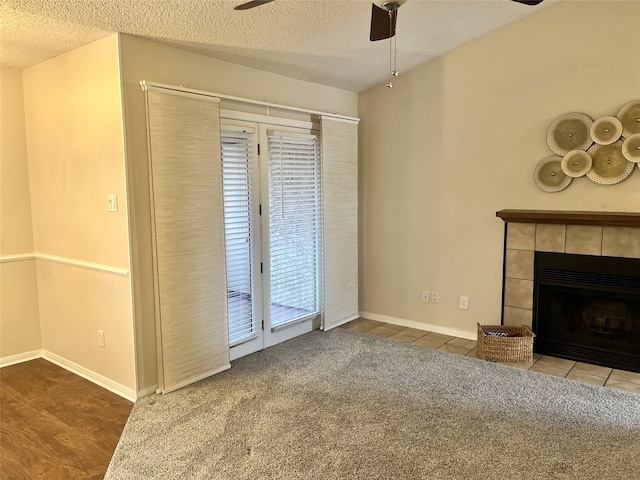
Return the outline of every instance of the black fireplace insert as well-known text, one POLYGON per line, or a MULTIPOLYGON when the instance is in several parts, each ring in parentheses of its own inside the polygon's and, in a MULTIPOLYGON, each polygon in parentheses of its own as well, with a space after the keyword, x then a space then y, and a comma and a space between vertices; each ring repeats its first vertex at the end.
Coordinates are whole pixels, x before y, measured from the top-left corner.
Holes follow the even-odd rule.
POLYGON ((535 351, 539 353, 594 364, 631 371, 640 372, 640 259, 535 252, 533 329, 536 334, 535 351))

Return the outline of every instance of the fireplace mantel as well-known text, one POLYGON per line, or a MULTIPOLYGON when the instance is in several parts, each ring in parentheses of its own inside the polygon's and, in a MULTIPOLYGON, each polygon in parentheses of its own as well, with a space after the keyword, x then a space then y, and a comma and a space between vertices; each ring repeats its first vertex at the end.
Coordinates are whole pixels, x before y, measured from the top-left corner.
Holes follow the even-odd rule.
POLYGON ((525 223, 548 224, 579 225, 626 227, 631 227, 640 228, 640 213, 630 212, 605 212, 583 211, 527 210, 511 210, 507 209, 496 212, 496 216, 508 223, 525 223))

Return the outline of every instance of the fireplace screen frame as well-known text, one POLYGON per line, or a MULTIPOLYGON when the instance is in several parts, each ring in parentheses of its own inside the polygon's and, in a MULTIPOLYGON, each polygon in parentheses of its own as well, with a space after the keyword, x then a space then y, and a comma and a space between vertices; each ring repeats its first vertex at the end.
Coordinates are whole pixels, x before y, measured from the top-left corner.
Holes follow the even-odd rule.
MULTIPOLYGON (((537 336, 534 349, 538 353, 625 370, 640 372, 640 259, 569 254, 536 251, 534 259, 533 320, 533 329, 537 336), (552 303, 562 292, 573 298, 585 298, 591 310, 585 313, 582 309, 580 319, 567 319, 565 314, 560 315, 552 303), (632 343, 624 345, 622 352, 611 348, 619 341, 632 343), (607 307, 619 310, 605 314, 597 309, 607 307), (571 324, 565 331, 565 326, 553 325, 553 321, 571 324), (621 306, 627 302, 629 313, 621 306), (560 333, 554 339, 552 330, 560 333), (593 342, 600 337, 603 342, 593 342)), ((569 315, 577 316, 577 307, 569 315)))

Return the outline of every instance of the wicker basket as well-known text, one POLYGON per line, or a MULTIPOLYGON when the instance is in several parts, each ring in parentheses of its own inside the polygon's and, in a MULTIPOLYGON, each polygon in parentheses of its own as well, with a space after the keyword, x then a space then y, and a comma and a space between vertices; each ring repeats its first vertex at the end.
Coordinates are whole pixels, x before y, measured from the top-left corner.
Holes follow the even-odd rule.
POLYGON ((520 327, 495 325, 486 325, 482 326, 478 322, 477 347, 478 358, 495 362, 508 362, 531 363, 533 360, 533 340, 535 335, 530 328, 524 325, 520 327), (490 332, 501 333, 505 332, 513 336, 492 336, 487 334, 490 332))

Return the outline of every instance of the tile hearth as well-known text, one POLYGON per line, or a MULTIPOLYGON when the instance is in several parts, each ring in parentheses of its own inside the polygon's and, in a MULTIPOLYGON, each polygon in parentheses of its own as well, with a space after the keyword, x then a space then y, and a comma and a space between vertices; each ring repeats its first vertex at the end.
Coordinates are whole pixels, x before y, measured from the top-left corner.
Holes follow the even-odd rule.
MULTIPOLYGON (((501 363, 504 365, 565 378, 590 384, 628 391, 640 394, 640 373, 630 372, 553 357, 534 354, 534 363, 501 363)), ((423 347, 477 358, 475 341, 432 332, 395 325, 363 318, 359 318, 340 327, 349 330, 383 337, 423 347)))

